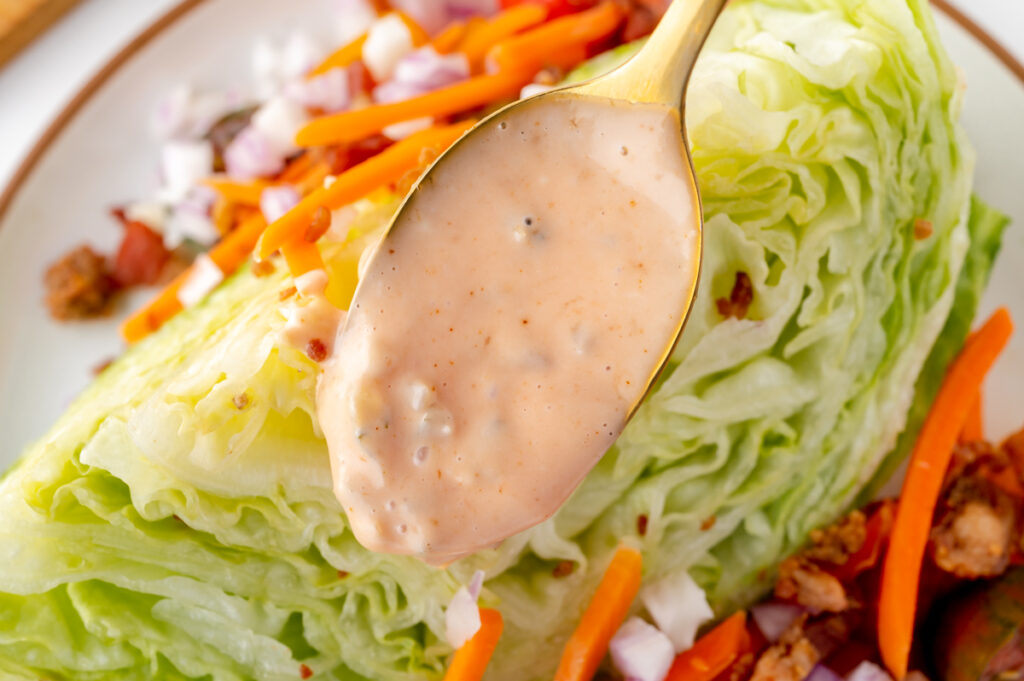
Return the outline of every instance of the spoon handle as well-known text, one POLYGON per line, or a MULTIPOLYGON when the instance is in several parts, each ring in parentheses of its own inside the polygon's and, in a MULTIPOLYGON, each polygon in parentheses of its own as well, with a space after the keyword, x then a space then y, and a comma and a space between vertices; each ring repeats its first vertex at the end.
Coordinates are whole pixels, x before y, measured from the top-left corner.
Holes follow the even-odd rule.
POLYGON ((677 106, 681 105, 688 81, 699 52, 711 30, 712 26, 728 0, 674 0, 641 51, 619 69, 582 87, 587 94, 622 99, 644 103, 655 103, 677 106))

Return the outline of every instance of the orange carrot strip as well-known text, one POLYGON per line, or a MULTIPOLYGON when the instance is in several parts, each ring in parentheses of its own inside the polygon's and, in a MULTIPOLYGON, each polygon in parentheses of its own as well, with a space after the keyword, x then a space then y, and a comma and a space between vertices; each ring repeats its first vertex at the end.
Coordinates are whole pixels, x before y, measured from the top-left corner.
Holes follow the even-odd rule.
POLYGON ((928 539, 934 510, 957 438, 967 420, 971 405, 986 374, 1008 341, 1014 327, 1006 308, 1001 308, 968 340, 960 354, 950 367, 916 442, 902 489, 887 555, 884 562, 879 600, 878 637, 882 659, 895 678, 902 680, 906 675, 914 628, 922 560, 928 539))
POLYGON ((439 54, 447 54, 453 52, 463 40, 469 29, 469 25, 464 22, 458 21, 451 24, 433 39, 431 43, 432 48, 439 54))
POLYGON ((501 100, 515 98, 523 86, 530 82, 533 74, 519 71, 508 71, 493 75, 479 76, 403 101, 367 107, 316 118, 300 130, 296 137, 296 144, 306 147, 327 144, 351 143, 381 131, 389 125, 424 117, 441 117, 460 113, 501 100))
POLYGON ((162 326, 165 322, 183 309, 177 294, 191 273, 190 269, 181 273, 154 298, 143 307, 123 321, 120 327, 120 334, 127 343, 132 344, 141 340, 162 326))
POLYGON ((959 440, 964 443, 980 441, 984 439, 983 416, 983 396, 980 390, 974 398, 968 417, 960 434, 959 440))
POLYGON ((580 622, 567 643, 553 681, 590 681, 607 652, 610 641, 624 620, 639 589, 642 573, 642 555, 634 549, 623 546, 617 550, 580 622))
POLYGON ((493 654, 503 630, 503 618, 498 610, 480 608, 481 627, 474 636, 456 651, 444 677, 444 681, 480 681, 493 654))
POLYGON ((415 47, 420 47, 430 42, 430 38, 426 31, 408 15, 401 11, 396 11, 396 13, 409 30, 412 38, 412 42, 415 47))
POLYGON ((710 681, 727 669, 742 654, 750 647, 750 639, 746 627, 746 613, 742 611, 734 614, 696 641, 692 647, 679 654, 675 659, 664 681, 710 681))
POLYGON ((280 174, 277 179, 278 181, 288 183, 297 181, 305 175, 316 162, 313 154, 309 152, 304 152, 290 162, 280 174))
POLYGON ((375 189, 398 180, 408 171, 418 166, 421 151, 428 147, 446 148, 473 125, 473 121, 466 121, 456 124, 424 130, 400 141, 374 156, 340 174, 330 187, 321 187, 311 192, 287 213, 268 227, 259 244, 257 251, 257 258, 265 258, 288 242, 301 238, 317 207, 339 208, 366 195, 375 189))
MULTIPOLYGON (((135 343, 159 328, 167 321, 184 308, 178 298, 178 291, 192 273, 192 267, 178 276, 152 300, 125 320, 120 327, 122 338, 129 343, 135 343)), ((226 276, 232 273, 247 259, 267 223, 258 212, 244 221, 210 250, 208 254, 210 258, 226 276)))
POLYGON ((216 191, 225 199, 236 204, 255 206, 259 205, 262 192, 271 183, 261 180, 255 180, 248 182, 239 182, 221 178, 207 178, 202 182, 216 191))
POLYGON ((366 32, 357 38, 343 46, 327 57, 316 67, 307 74, 307 78, 311 78, 327 72, 335 68, 345 68, 360 59, 362 55, 362 49, 367 37, 366 32))
POLYGON ((310 168, 299 178, 295 184, 300 195, 305 195, 322 186, 325 179, 330 173, 330 165, 326 162, 322 161, 314 165, 310 168))
POLYGON ((298 277, 309 272, 319 269, 325 269, 325 264, 317 244, 301 240, 296 240, 282 246, 281 250, 290 272, 293 277, 298 277))
POLYGON ((606 37, 618 28, 624 17, 623 11, 613 2, 605 2, 594 8, 552 20, 522 34, 503 41, 495 46, 488 55, 500 71, 509 70, 534 73, 545 65, 552 55, 557 54, 571 45, 583 46, 606 37))
POLYGON ((248 259, 254 247, 267 224, 261 213, 257 213, 243 222, 208 251, 208 256, 221 270, 226 276, 231 274, 248 259))
POLYGON ((476 30, 470 31, 458 48, 467 58, 474 73, 479 72, 488 51, 498 43, 541 23, 547 18, 548 9, 542 5, 529 3, 514 6, 502 12, 490 20, 480 25, 476 30))

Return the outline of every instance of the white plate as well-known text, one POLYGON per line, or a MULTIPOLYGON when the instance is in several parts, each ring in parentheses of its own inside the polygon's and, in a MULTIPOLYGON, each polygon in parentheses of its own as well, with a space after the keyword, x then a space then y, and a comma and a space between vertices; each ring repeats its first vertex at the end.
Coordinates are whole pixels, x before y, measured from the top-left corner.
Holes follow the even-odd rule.
MULTIPOLYGON (((315 34, 325 30, 316 24, 330 0, 306 0, 299 5, 273 0, 189 0, 127 47, 78 97, 41 140, 7 192, 7 202, 0 198, 0 319, 6 319, 0 337, 0 472, 10 465, 28 442, 40 436, 91 378, 91 369, 122 350, 115 319, 66 326, 49 320, 42 302, 41 276, 47 264, 74 245, 86 240, 101 250, 113 249, 121 231, 108 216, 110 206, 151 193, 156 181, 155 146, 146 129, 149 112, 159 95, 181 81, 214 87, 244 81, 248 73, 247 55, 256 36, 280 37, 297 27, 315 34)), ((1024 144, 1024 69, 1015 74, 980 35, 940 12, 939 26, 954 60, 966 71, 969 87, 963 120, 978 151, 977 192, 1024 225, 1024 144)), ((1019 425, 1023 417, 1018 384, 1024 377, 1024 331, 1018 334, 988 384, 987 412, 993 434, 1002 434, 1019 425)), ((1008 304, 1018 321, 1024 318, 1024 228, 1010 229, 982 312, 1008 304)))

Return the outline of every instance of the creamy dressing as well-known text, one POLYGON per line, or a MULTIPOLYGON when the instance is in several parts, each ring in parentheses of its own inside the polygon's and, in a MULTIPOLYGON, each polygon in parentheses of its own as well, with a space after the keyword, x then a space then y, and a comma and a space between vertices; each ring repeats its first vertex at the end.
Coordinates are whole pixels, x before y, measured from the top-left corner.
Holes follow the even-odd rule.
POLYGON ((330 450, 336 491, 358 540, 371 550, 417 555, 431 563, 444 563, 494 544, 547 518, 559 507, 618 436, 677 333, 699 262, 698 204, 683 154, 678 112, 669 108, 549 95, 491 121, 434 170, 370 262, 319 385, 317 412, 330 450))

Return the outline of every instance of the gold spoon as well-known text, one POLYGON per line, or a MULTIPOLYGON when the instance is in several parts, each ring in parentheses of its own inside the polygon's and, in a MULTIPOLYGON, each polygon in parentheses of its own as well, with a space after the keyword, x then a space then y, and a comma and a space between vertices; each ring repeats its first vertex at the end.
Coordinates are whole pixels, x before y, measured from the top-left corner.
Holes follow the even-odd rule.
MULTIPOLYGON (((410 210, 429 192, 457 193, 459 188, 432 181, 431 174, 447 162, 475 153, 475 134, 503 121, 509 124, 524 107, 535 107, 549 100, 563 100, 567 98, 597 98, 633 104, 665 105, 677 111, 680 121, 680 150, 686 160, 687 179, 697 200, 697 250, 699 262, 703 246, 703 213, 683 119, 685 96, 690 76, 700 51, 715 22, 728 0, 674 0, 641 50, 623 65, 608 73, 588 81, 551 90, 505 106, 477 124, 438 158, 413 187, 391 222, 383 239, 385 246, 389 236, 401 230, 414 212, 410 210)), ((684 308, 679 310, 678 327, 649 378, 645 392, 631 407, 626 418, 631 418, 660 374, 679 340, 695 298, 700 270, 696 267, 691 281, 682 283, 689 289, 684 308)))
POLYGON ((405 199, 365 267, 335 347, 335 359, 323 367, 316 407, 331 455, 336 489, 357 539, 371 550, 413 554, 440 564, 494 544, 551 516, 613 443, 652 387, 675 347, 695 298, 702 250, 702 211, 679 109, 699 50, 726 0, 675 0, 644 48, 621 68, 592 81, 544 93, 502 108, 469 131, 432 165, 405 199))

